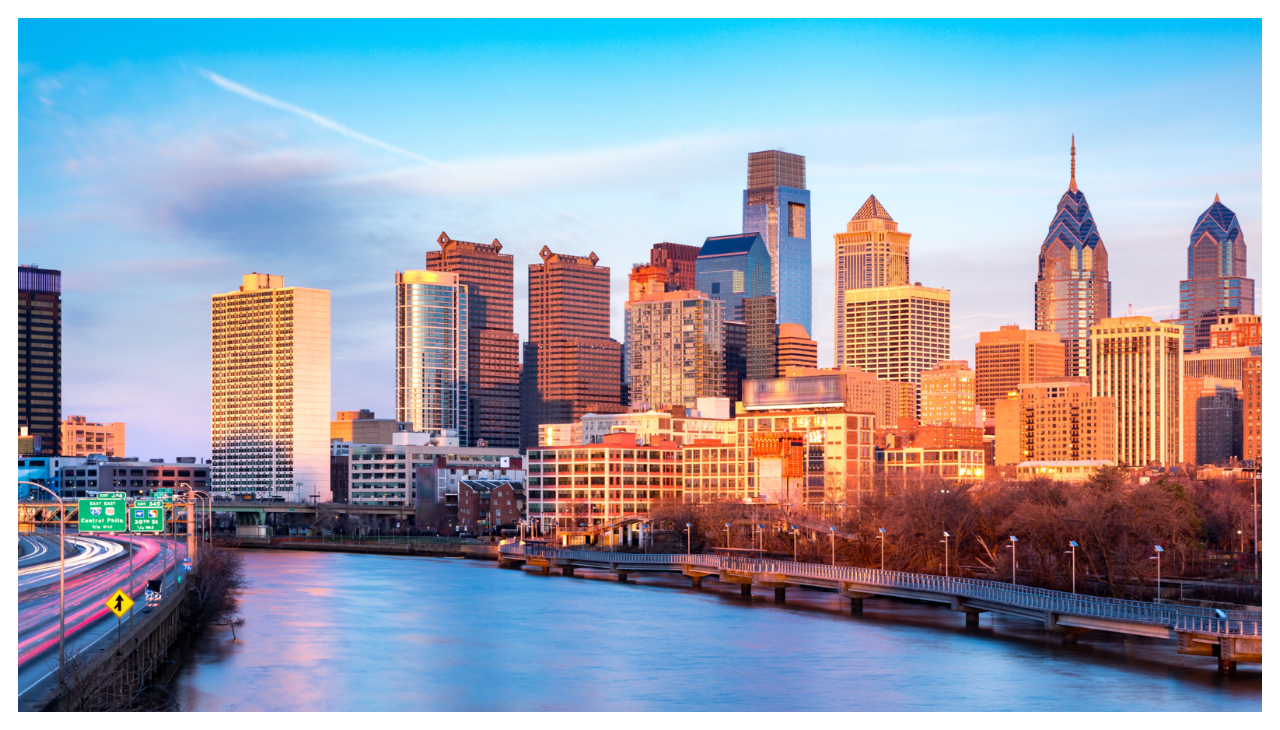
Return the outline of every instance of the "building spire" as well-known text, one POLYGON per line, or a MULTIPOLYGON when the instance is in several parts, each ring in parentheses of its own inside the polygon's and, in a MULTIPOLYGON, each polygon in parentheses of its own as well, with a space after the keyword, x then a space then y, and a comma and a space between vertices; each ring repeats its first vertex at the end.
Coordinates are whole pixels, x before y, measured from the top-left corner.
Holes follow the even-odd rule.
POLYGON ((1213 202, 1217 203, 1220 202, 1219 194, 1215 193, 1215 201, 1213 202))
POLYGON ((1078 192, 1075 176, 1075 145, 1074 134, 1072 135, 1071 154, 1071 175, 1069 189, 1072 192, 1078 192))

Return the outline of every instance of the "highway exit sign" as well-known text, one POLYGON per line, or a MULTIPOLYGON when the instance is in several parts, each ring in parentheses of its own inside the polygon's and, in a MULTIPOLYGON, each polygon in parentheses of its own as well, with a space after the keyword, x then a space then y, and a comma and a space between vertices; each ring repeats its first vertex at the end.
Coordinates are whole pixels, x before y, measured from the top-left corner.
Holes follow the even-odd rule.
POLYGON ((78 519, 78 530, 82 533, 109 532, 127 532, 128 524, 126 501, 122 499, 89 498, 79 500, 78 519))
POLYGON ((159 533, 164 531, 165 504, 163 500, 157 499, 137 499, 129 509, 129 522, 131 531, 137 533, 159 533))
POLYGON ((165 489, 156 489, 152 490, 152 497, 155 499, 161 499, 172 503, 174 496, 174 489, 163 488, 165 489))

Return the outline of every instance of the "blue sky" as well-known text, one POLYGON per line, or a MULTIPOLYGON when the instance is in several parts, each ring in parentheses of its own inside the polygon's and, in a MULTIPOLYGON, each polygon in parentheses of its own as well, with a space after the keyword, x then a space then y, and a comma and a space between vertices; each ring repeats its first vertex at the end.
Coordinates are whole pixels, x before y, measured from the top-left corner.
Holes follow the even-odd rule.
POLYGON ((18 29, 19 260, 64 271, 64 413, 127 422, 130 456, 209 455, 209 296, 234 289, 247 271, 284 274, 287 284, 332 290, 333 408, 393 413, 393 280, 396 269, 419 268, 441 230, 466 241, 501 240, 516 262, 516 330, 526 336, 527 266, 542 246, 582 256, 594 250, 614 273, 613 334, 620 341, 626 272, 658 240, 697 244, 709 236, 739 232, 747 152, 775 148, 806 155, 812 202, 815 333, 821 366, 832 359, 833 237, 872 192, 912 237, 912 279, 953 291, 953 358, 971 360, 978 332, 1012 322, 1031 327, 1037 251, 1068 179, 1070 135, 1077 135, 1079 178, 1111 257, 1114 313, 1175 314, 1190 229, 1216 193, 1239 215, 1261 292, 1261 23, 1257 21, 101 21, 21 20, 18 29))

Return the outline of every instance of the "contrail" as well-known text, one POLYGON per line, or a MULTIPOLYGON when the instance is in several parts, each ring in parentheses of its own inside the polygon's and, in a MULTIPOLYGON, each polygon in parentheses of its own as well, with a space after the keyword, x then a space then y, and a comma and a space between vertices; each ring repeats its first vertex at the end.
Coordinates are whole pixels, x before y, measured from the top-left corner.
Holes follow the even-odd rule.
POLYGON ((197 69, 199 73, 221 88, 251 100, 298 115, 318 125, 345 136, 405 157, 442 168, 448 167, 440 162, 395 146, 348 128, 333 120, 301 107, 273 98, 207 70, 197 69))

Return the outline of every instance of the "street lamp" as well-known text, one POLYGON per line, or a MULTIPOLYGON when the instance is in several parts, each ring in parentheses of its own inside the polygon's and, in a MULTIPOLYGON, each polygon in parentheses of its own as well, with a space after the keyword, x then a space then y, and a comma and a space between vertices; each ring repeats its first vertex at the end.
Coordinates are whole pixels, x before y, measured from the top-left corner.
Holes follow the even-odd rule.
POLYGON ((830 525, 829 529, 831 537, 832 561, 832 566, 834 567, 836 562, 835 559, 835 545, 834 541, 835 535, 835 527, 830 525))
POLYGON ((798 562, 798 529, 796 525, 792 525, 790 526, 793 537, 793 562, 798 562))
POLYGON ((1240 552, 1244 553, 1243 543, 1243 539, 1242 530, 1237 530, 1237 532, 1240 537, 1240 552))
POLYGON ((687 554, 691 556, 691 533, 692 523, 686 523, 687 543, 687 554))
POLYGON ((880 569, 885 571, 885 553, 884 555, 886 530, 882 527, 880 527, 878 536, 881 543, 881 564, 880 569))
POLYGON ((940 542, 944 542, 944 565, 945 569, 944 576, 949 578, 949 540, 950 534, 946 531, 942 532, 944 539, 940 542))
POLYGON ((1072 557, 1072 593, 1076 594, 1076 573, 1075 554, 1078 543, 1074 541, 1068 541, 1071 548, 1070 553, 1072 557))
POLYGON ((1161 585, 1161 555, 1164 551, 1161 545, 1155 545, 1154 548, 1156 554, 1154 558, 1157 562, 1157 586, 1156 603, 1160 603, 1161 585))
POLYGON ((730 545, 730 527, 731 527, 730 523, 725 523, 726 531, 726 549, 729 549, 730 545))
POLYGON ((1013 585, 1017 585, 1016 580, 1016 570, 1017 566, 1016 559, 1016 547, 1018 539, 1014 536, 1011 535, 1009 538, 1011 542, 1011 546, 1006 546, 1012 548, 1013 565, 1012 566, 1012 581, 1013 585))
POLYGON ((759 549, 762 554, 763 551, 763 540, 764 524, 757 524, 758 533, 759 539, 759 549))
POLYGON ((65 525, 66 519, 64 503, 62 498, 43 484, 27 481, 19 481, 18 483, 37 487, 50 493, 59 503, 60 548, 59 596, 59 680, 60 686, 65 686, 65 525))

